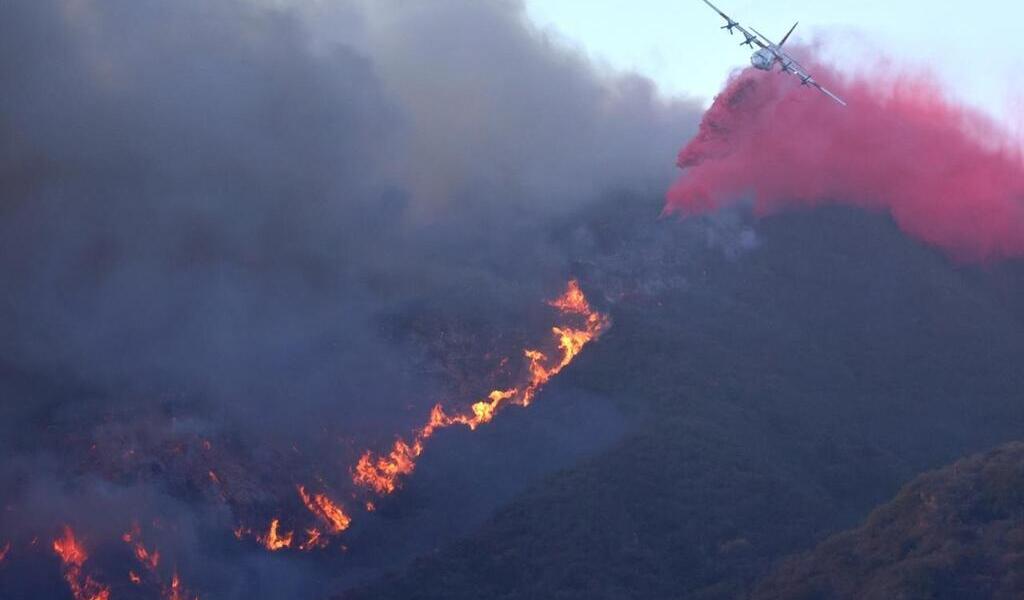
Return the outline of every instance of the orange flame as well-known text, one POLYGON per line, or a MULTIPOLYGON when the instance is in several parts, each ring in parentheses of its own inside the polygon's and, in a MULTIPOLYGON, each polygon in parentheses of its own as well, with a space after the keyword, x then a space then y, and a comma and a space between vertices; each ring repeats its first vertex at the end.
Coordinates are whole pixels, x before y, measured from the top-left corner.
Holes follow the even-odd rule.
MULTIPOLYGON (((577 281, 569 281, 565 294, 547 303, 578 325, 562 324, 551 328, 559 353, 553 357, 537 349, 524 349, 526 361, 525 375, 520 385, 506 389, 496 389, 460 413, 448 414, 440 403, 435 405, 423 427, 415 431, 411 440, 397 439, 387 455, 375 457, 370 451, 364 452, 352 472, 353 481, 382 495, 394 492, 403 477, 412 473, 427 441, 439 430, 459 424, 473 430, 492 421, 507 403, 526 407, 534 400, 539 390, 571 363, 584 347, 604 333, 611 322, 607 316, 594 310, 581 290, 577 281)), ((63 535, 53 541, 53 550, 61 558, 63 575, 75 600, 110 600, 110 589, 84 573, 84 566, 89 556, 69 526, 64 526, 63 535)), ((294 546, 302 550, 322 548, 329 544, 328 536, 340 534, 349 528, 352 520, 342 507, 325 494, 309 492, 299 484, 297 491, 304 505, 324 526, 305 529, 305 539, 294 546)), ((128 572, 129 582, 140 586, 147 579, 160 588, 163 600, 198 600, 198 596, 186 591, 176 570, 169 584, 162 584, 159 572, 160 552, 142 545, 140 527, 136 523, 131 530, 122 535, 122 540, 131 546, 135 557, 146 570, 128 572)), ((293 547, 295 532, 282 533, 280 519, 273 518, 265 535, 257 535, 255 539, 268 550, 275 551, 293 547)), ((233 533, 240 539, 253 535, 253 531, 240 525, 233 533)), ((222 480, 211 468, 207 475, 214 486, 222 486, 222 480)), ((8 543, 0 548, 0 563, 6 561, 12 545, 8 543)), ((368 513, 377 509, 373 502, 367 500, 364 505, 368 513)), ((203 440, 203 448, 208 451, 213 447, 209 440, 203 440)))
POLYGON ((267 549, 271 551, 276 551, 291 547, 294 536, 294 532, 289 532, 286 534, 279 533, 280 520, 276 518, 271 521, 268 532, 265 536, 258 537, 257 540, 267 549))
POLYGON ((89 557, 84 548, 75 537, 73 530, 65 524, 62 537, 53 540, 53 550, 61 559, 65 579, 75 600, 110 600, 110 591, 109 587, 102 585, 83 573, 83 565, 89 557))
POLYGON ((73 531, 69 526, 64 526, 63 538, 56 538, 53 543, 53 548, 56 554, 60 557, 62 562, 66 565, 81 567, 87 559, 88 555, 75 537, 73 531))
POLYGON ((567 290, 563 295, 556 299, 548 302, 549 305, 557 309, 564 314, 577 314, 589 316, 597 313, 592 309, 581 288, 577 280, 570 280, 567 286, 567 290))
POLYGON ((334 534, 338 534, 348 529, 352 519, 347 515, 341 507, 336 504, 328 497, 324 494, 309 494, 303 486, 300 485, 296 487, 300 497, 308 510, 325 522, 329 528, 330 533, 334 534))
POLYGON ((553 362, 543 351, 526 349, 523 353, 528 361, 528 379, 523 386, 504 390, 494 390, 486 398, 471 405, 469 412, 448 416, 440 404, 434 406, 424 427, 416 432, 411 443, 400 438, 394 442, 392 449, 387 455, 375 457, 370 451, 365 452, 354 467, 352 475, 354 483, 372 490, 381 496, 396 491, 401 478, 413 472, 417 458, 424 452, 425 443, 437 430, 458 424, 474 430, 481 425, 491 422, 501 407, 509 402, 528 407, 540 389, 574 360, 586 345, 600 336, 610 326, 610 318, 592 308, 576 280, 571 280, 564 295, 547 303, 564 314, 585 317, 582 330, 569 326, 558 326, 551 328, 562 356, 553 362))

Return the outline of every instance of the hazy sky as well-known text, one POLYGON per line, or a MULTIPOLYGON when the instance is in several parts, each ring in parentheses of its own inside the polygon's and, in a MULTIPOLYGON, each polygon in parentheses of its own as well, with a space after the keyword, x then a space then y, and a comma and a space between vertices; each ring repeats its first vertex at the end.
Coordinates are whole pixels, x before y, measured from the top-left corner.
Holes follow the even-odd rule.
MULTIPOLYGON (((945 0, 870 0, 831 2, 815 0, 717 0, 716 5, 741 23, 753 26, 776 40, 798 19, 801 24, 793 38, 799 41, 826 41, 827 56, 835 62, 850 64, 883 53, 906 67, 930 66, 956 95, 1019 127, 1024 106, 1024 36, 1019 35, 1024 18, 1024 1, 998 0, 980 3, 945 0)), ((593 57, 616 67, 634 68, 656 79, 667 92, 693 94, 710 100, 733 67, 749 65, 749 51, 719 28, 722 19, 699 0, 526 0, 531 17, 544 28, 552 28, 593 57)))

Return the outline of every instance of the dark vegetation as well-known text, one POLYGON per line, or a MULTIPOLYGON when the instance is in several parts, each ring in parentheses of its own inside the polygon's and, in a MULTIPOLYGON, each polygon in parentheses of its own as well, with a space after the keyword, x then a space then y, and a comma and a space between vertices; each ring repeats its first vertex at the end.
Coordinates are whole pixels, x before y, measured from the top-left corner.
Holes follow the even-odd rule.
POLYGON ((1024 444, 1016 442, 920 476, 902 490, 896 498, 873 512, 862 527, 834 536, 809 553, 786 563, 762 583, 753 597, 760 599, 858 598, 865 600, 899 598, 972 599, 990 598, 1009 599, 1024 597, 1024 444))
MULTIPOLYGON (((759 580, 787 555, 807 550, 830 535, 856 524, 918 473, 1024 435, 1024 412, 1018 400, 1024 377, 1017 367, 1024 350, 1024 317, 1019 263, 984 269, 960 266, 906 238, 886 218, 838 208, 778 216, 758 222, 756 250, 741 217, 692 224, 666 220, 652 226, 654 203, 620 201, 588 215, 573 237, 580 250, 576 268, 590 291, 610 298, 615 327, 553 386, 576 387, 613 399, 635 425, 617 445, 533 486, 467 538, 439 550, 372 587, 348 592, 343 598, 447 599, 478 598, 732 598, 749 596, 759 580), (694 236, 701 227, 715 235, 694 236)), ((838 563, 820 560, 811 565, 838 569, 838 563)))

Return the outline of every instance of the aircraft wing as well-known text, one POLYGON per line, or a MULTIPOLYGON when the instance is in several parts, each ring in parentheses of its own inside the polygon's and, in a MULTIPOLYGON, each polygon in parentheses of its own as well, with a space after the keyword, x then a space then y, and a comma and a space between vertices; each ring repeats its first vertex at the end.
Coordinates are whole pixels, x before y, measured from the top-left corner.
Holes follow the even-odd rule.
POLYGON ((741 45, 756 45, 763 49, 769 47, 761 40, 762 36, 755 31, 749 31, 738 22, 734 20, 722 11, 708 0, 704 0, 704 2, 726 20, 727 24, 721 28, 727 30, 732 34, 733 30, 737 30, 744 34, 746 41, 741 45))
POLYGON ((812 80, 807 84, 816 88, 823 93, 831 98, 844 107, 848 106, 847 102, 842 99, 827 89, 816 82, 812 80))
POLYGON ((785 71, 798 77, 801 81, 802 85, 814 87, 843 106, 849 106, 846 102, 835 94, 819 84, 801 64, 794 59, 787 53, 779 48, 773 47, 772 50, 782 63, 783 67, 785 71))
POLYGON ((766 36, 757 31, 755 28, 751 27, 751 30, 758 36, 766 42, 768 47, 776 48, 778 46, 773 42, 766 36))

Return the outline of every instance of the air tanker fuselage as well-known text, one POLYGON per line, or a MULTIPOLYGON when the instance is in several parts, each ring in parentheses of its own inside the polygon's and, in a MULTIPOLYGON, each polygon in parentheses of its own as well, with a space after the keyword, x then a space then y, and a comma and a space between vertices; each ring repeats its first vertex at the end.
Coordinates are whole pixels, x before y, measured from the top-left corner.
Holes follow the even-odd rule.
POLYGON ((702 0, 727 22, 721 28, 731 34, 738 32, 744 36, 744 41, 739 45, 759 48, 751 56, 751 65, 761 71, 772 71, 777 63, 780 67, 779 72, 783 74, 790 74, 799 78, 802 86, 807 86, 815 88, 841 105, 846 106, 846 102, 836 95, 819 84, 804 67, 797 62, 783 47, 797 27, 795 24, 777 45, 752 27, 748 29, 716 7, 710 0, 702 0))
POLYGON ((760 49, 751 56, 751 63, 756 69, 767 71, 771 71, 775 65, 776 57, 769 49, 760 49))

